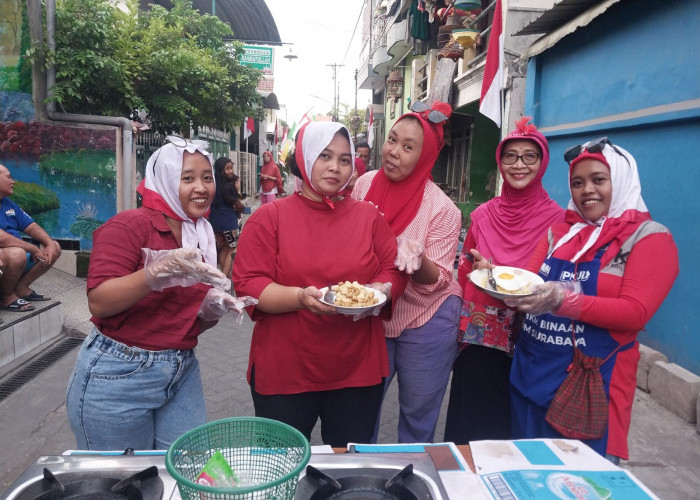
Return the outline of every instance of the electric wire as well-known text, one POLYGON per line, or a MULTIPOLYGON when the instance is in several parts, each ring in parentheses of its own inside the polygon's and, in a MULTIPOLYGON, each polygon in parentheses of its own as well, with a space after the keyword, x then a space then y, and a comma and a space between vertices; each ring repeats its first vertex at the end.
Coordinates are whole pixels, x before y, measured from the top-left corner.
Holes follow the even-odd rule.
POLYGON ((352 44, 353 40, 361 19, 363 10, 364 10, 364 1, 362 5, 361 4, 360 12, 357 19, 356 24, 355 26, 347 48, 343 58, 341 62, 341 65, 345 60, 352 44))

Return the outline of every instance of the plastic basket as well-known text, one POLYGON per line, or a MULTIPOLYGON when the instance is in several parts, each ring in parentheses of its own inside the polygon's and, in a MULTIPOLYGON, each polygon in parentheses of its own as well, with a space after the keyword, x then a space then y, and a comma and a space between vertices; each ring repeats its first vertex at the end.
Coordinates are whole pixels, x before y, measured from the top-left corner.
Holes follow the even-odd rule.
POLYGON ((310 445, 305 436, 291 426, 275 420, 253 417, 236 417, 211 422, 187 432, 172 444, 167 452, 165 462, 167 470, 176 481, 183 500, 273 499, 278 500, 293 499, 299 475, 310 459, 310 445), (224 455, 239 480, 238 487, 214 487, 202 485, 195 482, 205 465, 217 450, 224 455))

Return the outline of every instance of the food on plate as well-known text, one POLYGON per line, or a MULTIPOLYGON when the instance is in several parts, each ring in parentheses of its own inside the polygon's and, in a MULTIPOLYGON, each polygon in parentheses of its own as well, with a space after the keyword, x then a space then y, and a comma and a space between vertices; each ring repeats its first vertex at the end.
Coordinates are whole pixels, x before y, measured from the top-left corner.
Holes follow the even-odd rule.
POLYGON ((529 281, 526 275, 519 269, 511 269, 507 270, 499 270, 493 274, 499 292, 510 294, 524 294, 529 293, 529 281))
POLYGON ((337 294, 334 303, 335 306, 350 307, 367 307, 378 303, 379 301, 375 295, 373 290, 362 285, 355 281, 354 282, 345 281, 332 286, 331 289, 337 294))

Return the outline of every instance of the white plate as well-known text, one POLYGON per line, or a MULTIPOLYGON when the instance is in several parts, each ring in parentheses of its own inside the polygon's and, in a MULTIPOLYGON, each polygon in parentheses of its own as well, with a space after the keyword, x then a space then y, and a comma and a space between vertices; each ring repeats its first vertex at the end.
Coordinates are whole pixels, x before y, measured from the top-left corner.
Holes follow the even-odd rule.
MULTIPOLYGON (((361 313, 372 309, 376 307, 381 306, 386 302, 387 298, 385 294, 373 288, 365 287, 370 289, 374 294, 378 301, 377 303, 370 306, 360 307, 334 306, 336 305, 327 302, 322 299, 319 299, 322 303, 333 306, 339 313, 349 315, 353 315, 361 313)), ((327 291, 329 287, 325 287, 320 290, 324 296, 327 291)))
POLYGON ((539 284, 543 284, 544 280, 538 275, 526 270, 518 268, 506 266, 496 266, 493 270, 494 278, 500 273, 507 272, 513 274, 521 274, 527 280, 528 292, 517 294, 511 294, 498 291, 492 289, 488 282, 488 276, 486 268, 473 271, 470 275, 470 279, 476 287, 494 298, 501 300, 513 297, 526 297, 533 294, 529 291, 533 286, 539 284))

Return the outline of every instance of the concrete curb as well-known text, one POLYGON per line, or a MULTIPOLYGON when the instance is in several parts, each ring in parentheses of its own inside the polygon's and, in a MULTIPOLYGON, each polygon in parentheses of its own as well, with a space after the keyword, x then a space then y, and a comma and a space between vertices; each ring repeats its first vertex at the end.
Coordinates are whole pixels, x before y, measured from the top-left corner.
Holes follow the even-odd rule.
POLYGON ((650 394, 653 399, 689 423, 696 423, 696 430, 700 434, 700 422, 697 421, 700 414, 700 377, 674 363, 668 363, 668 358, 662 353, 640 343, 640 358, 637 370, 637 387, 650 394))
POLYGON ((645 392, 650 392, 648 386, 648 378, 649 372, 656 361, 668 362, 668 358, 660 352, 641 344, 639 345, 640 357, 637 369, 637 386, 645 392))

